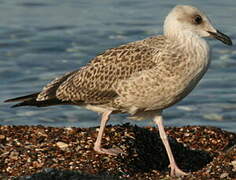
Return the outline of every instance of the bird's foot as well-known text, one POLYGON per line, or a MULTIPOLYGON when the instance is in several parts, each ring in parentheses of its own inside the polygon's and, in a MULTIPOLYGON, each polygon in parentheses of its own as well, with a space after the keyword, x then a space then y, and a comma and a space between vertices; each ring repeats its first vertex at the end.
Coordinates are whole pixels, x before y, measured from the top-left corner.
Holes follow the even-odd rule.
POLYGON ((119 154, 124 154, 124 152, 119 148, 113 148, 107 149, 98 147, 94 147, 94 150, 99 153, 104 154, 116 156, 119 154))
POLYGON ((171 169, 171 171, 170 175, 173 176, 179 177, 180 176, 185 176, 189 174, 185 172, 180 169, 179 168, 176 164, 170 164, 169 166, 171 169))

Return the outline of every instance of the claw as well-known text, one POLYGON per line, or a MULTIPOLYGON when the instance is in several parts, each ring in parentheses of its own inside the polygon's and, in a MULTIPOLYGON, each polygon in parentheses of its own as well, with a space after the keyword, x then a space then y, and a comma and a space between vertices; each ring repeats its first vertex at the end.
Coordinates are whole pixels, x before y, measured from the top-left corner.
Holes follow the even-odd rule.
POLYGON ((179 177, 180 176, 185 176, 189 174, 185 172, 180 169, 179 168, 176 164, 172 164, 174 165, 169 165, 170 169, 171 167, 171 171, 170 175, 173 176, 179 177))

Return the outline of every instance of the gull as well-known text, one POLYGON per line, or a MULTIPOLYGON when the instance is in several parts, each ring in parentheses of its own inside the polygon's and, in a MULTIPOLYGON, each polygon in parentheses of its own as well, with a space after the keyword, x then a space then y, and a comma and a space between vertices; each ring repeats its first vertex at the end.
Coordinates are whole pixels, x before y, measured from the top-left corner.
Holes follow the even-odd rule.
POLYGON ((165 19, 164 24, 164 34, 129 43, 118 47, 109 49, 92 59, 86 66, 57 78, 48 84, 39 92, 25 96, 15 98, 6 100, 5 102, 20 102, 12 107, 25 106, 35 106, 40 107, 65 104, 73 105, 77 105, 102 114, 101 123, 97 138, 94 146, 94 150, 99 153, 111 155, 116 155, 122 152, 120 149, 106 149, 101 147, 102 138, 106 124, 113 113, 124 113, 129 114, 132 119, 141 119, 152 118, 157 125, 161 139, 164 145, 169 159, 171 171, 171 176, 181 176, 187 174, 178 167, 176 163, 164 129, 162 111, 178 102, 190 93, 200 80, 208 69, 210 62, 210 48, 204 37, 211 37, 221 41, 228 45, 232 45, 231 39, 227 36, 214 28, 209 19, 203 12, 194 7, 186 5, 176 5, 170 12, 165 19))

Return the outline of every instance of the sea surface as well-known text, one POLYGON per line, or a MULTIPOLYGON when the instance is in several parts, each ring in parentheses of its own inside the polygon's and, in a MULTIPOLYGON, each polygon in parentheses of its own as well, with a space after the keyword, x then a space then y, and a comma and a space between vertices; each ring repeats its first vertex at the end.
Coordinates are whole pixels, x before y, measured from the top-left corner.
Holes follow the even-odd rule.
MULTIPOLYGON (((193 5, 207 13, 215 27, 230 36, 236 45, 236 0, 215 0, 201 1, 181 0, 177 1, 139 0, 72 0, 68 1, 62 0, 0 0, 0 125, 32 125, 89 127, 99 125, 99 117, 96 113, 74 106, 55 106, 43 108, 31 107, 10 108, 10 104, 3 103, 3 100, 10 98, 40 91, 43 86, 61 74, 77 69, 86 64, 90 59, 108 49, 126 43, 162 33, 163 20, 168 13, 176 4, 184 4, 193 5)), ((226 130, 236 132, 236 46, 229 47, 216 40, 208 40, 212 47, 212 63, 210 69, 193 92, 182 101, 174 106, 164 111, 165 125, 170 126, 201 125, 217 126, 226 130)), ((113 115, 110 124, 120 124, 128 122, 142 126, 155 126, 151 120, 141 121, 132 121, 127 119, 125 115, 113 115)))

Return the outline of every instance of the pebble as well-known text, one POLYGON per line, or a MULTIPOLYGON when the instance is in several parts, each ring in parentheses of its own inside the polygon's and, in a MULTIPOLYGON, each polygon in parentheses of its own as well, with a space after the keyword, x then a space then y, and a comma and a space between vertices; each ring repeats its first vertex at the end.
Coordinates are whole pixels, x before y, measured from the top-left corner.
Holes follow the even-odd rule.
POLYGON ((6 139, 5 138, 5 136, 4 135, 0 135, 0 140, 6 139))
POLYGON ((236 160, 232 161, 231 163, 233 166, 233 170, 236 171, 236 160))
POLYGON ((9 156, 10 159, 14 160, 18 160, 18 157, 19 153, 14 151, 12 151, 9 156))
POLYGON ((64 151, 68 149, 67 148, 69 147, 69 145, 63 142, 57 142, 56 144, 60 149, 64 151))
POLYGON ((226 178, 229 174, 230 173, 225 173, 227 172, 223 173, 220 175, 220 179, 226 178))

